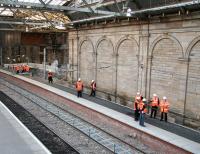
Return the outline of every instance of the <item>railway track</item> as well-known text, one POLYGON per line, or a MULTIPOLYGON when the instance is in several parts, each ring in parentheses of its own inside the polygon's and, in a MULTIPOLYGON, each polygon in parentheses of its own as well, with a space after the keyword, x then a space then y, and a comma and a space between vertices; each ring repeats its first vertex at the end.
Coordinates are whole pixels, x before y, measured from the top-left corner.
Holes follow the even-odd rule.
POLYGON ((9 97, 7 95, 0 91, 0 99, 19 120, 36 136, 53 154, 60 154, 67 153, 74 154, 78 154, 79 152, 77 151, 63 140, 57 135, 52 131, 45 126, 42 122, 38 121, 35 117, 9 97))
POLYGON ((3 85, 21 95, 30 101, 44 110, 50 113, 66 123, 75 129, 79 131, 88 137, 89 137, 89 139, 94 141, 103 146, 110 151, 114 153, 124 154, 141 153, 145 153, 144 151, 135 147, 108 133, 101 129, 96 127, 92 124, 80 118, 73 114, 68 112, 45 99, 36 94, 34 94, 30 91, 28 91, 25 89, 21 87, 19 87, 7 79, 0 79, 0 81, 3 85))

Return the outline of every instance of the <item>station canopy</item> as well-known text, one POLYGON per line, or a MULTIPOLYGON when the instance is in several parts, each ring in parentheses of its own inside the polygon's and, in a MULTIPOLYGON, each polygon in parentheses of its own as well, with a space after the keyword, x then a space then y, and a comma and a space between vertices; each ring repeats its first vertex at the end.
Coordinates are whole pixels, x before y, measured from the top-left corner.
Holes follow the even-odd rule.
POLYGON ((193 11, 193 10, 197 11, 200 10, 200 0, 0 0, 0 30, 9 30, 32 31, 61 31, 66 30, 78 24, 96 22, 94 21, 109 20, 115 18, 148 18, 155 15, 159 16, 163 16, 168 13, 174 13, 185 14, 193 11))

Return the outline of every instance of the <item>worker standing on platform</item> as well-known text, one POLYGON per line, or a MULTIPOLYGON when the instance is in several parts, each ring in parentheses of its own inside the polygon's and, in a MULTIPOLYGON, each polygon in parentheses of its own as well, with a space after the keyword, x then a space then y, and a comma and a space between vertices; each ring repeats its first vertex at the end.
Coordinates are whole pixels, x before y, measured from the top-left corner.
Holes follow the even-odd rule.
POLYGON ((91 91, 90 96, 95 96, 96 94, 96 83, 93 79, 91 82, 91 86, 90 84, 91 91))
POLYGON ((53 83, 53 72, 52 74, 51 70, 49 70, 48 75, 48 79, 49 83, 53 83))
POLYGON ((144 98, 141 100, 140 101, 138 105, 139 113, 140 117, 139 115, 139 124, 144 127, 145 126, 144 123, 144 115, 146 111, 145 107, 146 109, 145 105, 146 99, 144 98))
POLYGON ((135 120, 136 121, 138 121, 139 117, 139 110, 138 105, 141 100, 142 100, 142 96, 141 96, 140 92, 137 92, 137 95, 135 97, 134 106, 135 120))
POLYGON ((168 97, 164 96, 162 101, 160 103, 161 119, 159 120, 162 121, 163 119, 164 114, 165 116, 165 122, 167 122, 167 114, 169 110, 169 101, 168 103, 167 98, 168 97))
POLYGON ((150 117, 151 119, 153 115, 154 118, 156 118, 156 116, 159 104, 159 99, 157 95, 155 94, 153 94, 153 97, 151 101, 151 112, 150 117))
POLYGON ((82 97, 83 85, 83 83, 80 78, 79 78, 77 82, 76 83, 77 97, 82 97))
POLYGON ((16 68, 16 73, 19 74, 20 68, 17 64, 15 68, 16 68))

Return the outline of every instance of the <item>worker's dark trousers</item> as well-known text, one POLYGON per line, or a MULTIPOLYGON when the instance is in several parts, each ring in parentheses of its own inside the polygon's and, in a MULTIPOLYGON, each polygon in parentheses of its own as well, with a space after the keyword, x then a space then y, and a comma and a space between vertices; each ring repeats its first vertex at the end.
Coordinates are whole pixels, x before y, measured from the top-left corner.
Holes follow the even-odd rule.
POLYGON ((167 113, 161 112, 161 122, 163 119, 164 114, 165 116, 165 122, 167 122, 167 113))
POLYGON ((139 110, 135 110, 135 121, 138 121, 139 117, 139 110))
POLYGON ((151 119, 153 115, 154 118, 156 118, 157 110, 157 106, 152 106, 151 111, 151 116, 150 114, 151 119))
POLYGON ((53 78, 52 77, 48 77, 48 79, 49 83, 53 83, 53 78))
POLYGON ((91 92, 90 96, 95 96, 96 95, 96 91, 92 89, 91 92))
POLYGON ((77 91, 77 97, 82 97, 82 91, 77 91))
POLYGON ((144 126, 144 115, 143 111, 139 111, 140 116, 139 117, 139 124, 142 126, 144 126))

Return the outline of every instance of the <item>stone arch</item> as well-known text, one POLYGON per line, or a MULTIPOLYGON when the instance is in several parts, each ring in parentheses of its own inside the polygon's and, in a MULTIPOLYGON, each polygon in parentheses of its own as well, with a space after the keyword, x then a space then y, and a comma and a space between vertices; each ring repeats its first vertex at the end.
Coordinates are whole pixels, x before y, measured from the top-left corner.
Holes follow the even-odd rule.
POLYGON ((116 81, 116 91, 118 96, 121 96, 132 97, 133 94, 137 92, 138 88, 138 63, 139 47, 138 43, 135 38, 134 38, 129 35, 125 35, 127 36, 122 37, 118 42, 115 49, 117 57, 116 58, 117 70, 116 73, 117 80, 116 81))
POLYGON ((158 38, 154 40, 150 48, 150 51, 149 56, 152 58, 149 58, 150 68, 149 94, 151 98, 153 93, 157 93, 160 97, 165 96, 167 96, 173 107, 172 109, 170 110, 178 113, 183 114, 184 110, 185 92, 186 67, 185 63, 179 59, 184 59, 183 49, 180 43, 175 37, 168 35, 163 35, 158 37, 158 38))
POLYGON ((200 105, 199 101, 200 97, 200 72, 199 64, 200 66, 200 36, 199 36, 195 38, 194 38, 189 45, 186 51, 186 57, 188 58, 187 69, 186 88, 186 93, 185 104, 185 108, 184 112, 186 117, 189 117, 195 119, 200 119, 200 105))
POLYGON ((99 45, 102 41, 107 41, 111 43, 112 44, 113 52, 115 51, 114 48, 114 46, 111 40, 105 36, 101 37, 97 42, 95 47, 95 51, 98 55, 97 50, 97 49, 99 45))
POLYGON ((182 53, 182 57, 179 58, 184 58, 184 54, 182 45, 181 44, 177 38, 171 35, 162 35, 158 37, 152 42, 152 46, 151 44, 149 51, 151 52, 149 52, 149 56, 152 56, 154 49, 157 43, 158 44, 161 40, 166 39, 170 39, 174 41, 175 43, 176 41, 176 43, 179 47, 179 49, 182 53))
POLYGON ((186 50, 186 55, 185 53, 186 56, 184 57, 189 58, 191 52, 193 47, 200 41, 200 36, 199 36, 195 38, 191 41, 186 50))
POLYGON ((84 82, 86 86, 89 84, 92 79, 94 79, 95 75, 95 63, 96 65, 95 59, 95 55, 94 46, 91 40, 92 39, 87 38, 83 38, 80 42, 78 49, 79 59, 79 75, 84 82))
POLYGON ((115 92, 114 87, 115 81, 114 77, 115 61, 114 52, 114 48, 113 44, 111 40, 105 36, 102 36, 97 42, 95 47, 96 55, 96 79, 99 92, 100 91, 101 91, 114 94, 115 92))
POLYGON ((121 38, 120 39, 117 43, 115 50, 118 54, 119 45, 120 47, 121 43, 125 41, 126 40, 131 40, 136 43, 138 48, 139 48, 139 45, 136 39, 133 37, 129 35, 125 35, 127 36, 124 36, 121 38))

